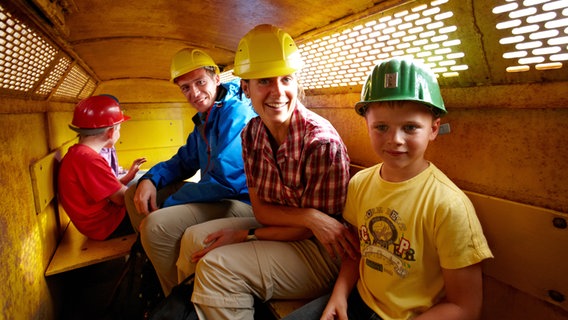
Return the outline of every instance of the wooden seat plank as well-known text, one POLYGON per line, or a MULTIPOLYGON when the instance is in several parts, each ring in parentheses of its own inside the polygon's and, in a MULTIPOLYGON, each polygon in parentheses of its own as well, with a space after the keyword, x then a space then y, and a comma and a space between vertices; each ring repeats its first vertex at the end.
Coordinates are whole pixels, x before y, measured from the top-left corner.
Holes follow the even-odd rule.
POLYGON ((488 275, 519 290, 568 310, 568 301, 564 297, 568 296, 568 279, 566 275, 568 260, 563 244, 568 243, 568 230, 566 226, 567 214, 543 208, 510 201, 473 192, 465 191, 473 204, 494 257, 483 262, 483 273, 488 275), (555 295, 562 297, 554 299, 555 295))
POLYGON ((69 222, 62 239, 58 246, 56 251, 50 262, 44 275, 49 276, 56 274, 125 256, 130 252, 131 247, 136 240, 136 234, 100 241, 89 239, 78 231, 72 222, 69 222))

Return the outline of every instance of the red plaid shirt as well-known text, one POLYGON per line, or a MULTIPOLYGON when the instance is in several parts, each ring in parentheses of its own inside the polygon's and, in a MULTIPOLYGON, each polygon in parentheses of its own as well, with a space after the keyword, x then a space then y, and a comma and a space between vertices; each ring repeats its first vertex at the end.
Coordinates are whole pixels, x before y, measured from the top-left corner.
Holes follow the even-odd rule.
POLYGON ((242 132, 243 157, 245 161, 245 170, 248 187, 257 189, 259 198, 269 203, 293 207, 314 208, 331 215, 341 215, 345 202, 349 177, 349 159, 346 148, 334 127, 325 119, 298 103, 296 108, 292 115, 287 139, 280 145, 275 157, 269 141, 269 132, 259 117, 253 118, 242 132))

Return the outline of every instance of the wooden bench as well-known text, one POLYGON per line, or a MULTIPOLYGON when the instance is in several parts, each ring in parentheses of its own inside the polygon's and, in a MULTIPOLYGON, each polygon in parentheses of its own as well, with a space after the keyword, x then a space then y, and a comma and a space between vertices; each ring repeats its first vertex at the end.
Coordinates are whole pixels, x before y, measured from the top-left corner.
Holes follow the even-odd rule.
POLYGON ((72 222, 69 222, 55 253, 52 258, 45 273, 48 276, 111 260, 128 255, 132 246, 136 240, 136 234, 127 235, 127 236, 100 241, 89 239, 78 231, 72 222))
MULTIPOLYGON (((568 312, 568 278, 565 274, 568 270, 568 257, 565 253, 565 246, 568 242, 568 229, 567 224, 568 214, 515 202, 468 191, 464 191, 473 203, 494 257, 483 262, 483 270, 484 278, 489 277, 512 287, 516 290, 545 302, 555 305, 568 312)), ((522 317, 523 311, 516 311, 510 309, 516 307, 509 304, 495 303, 494 300, 504 301, 507 297, 494 293, 498 296, 492 296, 492 292, 485 292, 484 297, 484 308, 493 308, 489 310, 484 310, 484 314, 509 314, 513 311, 522 317)), ((266 303, 276 318, 280 319, 305 304, 307 300, 272 300, 266 303)), ((352 175, 364 167, 351 165, 352 175)), ((510 301, 516 302, 516 297, 509 297, 510 301)), ((556 314, 554 310, 542 310, 556 314)), ((523 310, 519 304, 518 309, 523 310)))
MULTIPOLYGON (((61 238, 51 259, 45 271, 45 275, 49 276, 117 258, 123 257, 129 254, 132 245, 136 239, 136 234, 132 234, 128 236, 101 241, 91 240, 79 232, 71 221, 66 220, 61 227, 63 229, 61 238)), ((58 150, 51 153, 31 165, 30 170, 34 195, 36 211, 38 214, 51 204, 59 209, 60 216, 64 214, 57 203, 55 178, 57 173, 57 167, 62 153, 58 150)))

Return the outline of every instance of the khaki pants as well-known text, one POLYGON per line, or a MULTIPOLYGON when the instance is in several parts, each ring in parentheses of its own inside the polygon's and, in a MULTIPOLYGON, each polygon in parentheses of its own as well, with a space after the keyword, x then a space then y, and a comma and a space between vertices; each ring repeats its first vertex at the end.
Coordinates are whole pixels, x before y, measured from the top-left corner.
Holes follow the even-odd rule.
MULTIPOLYGON (((216 202, 206 203, 193 203, 163 208, 155 211, 144 217, 136 212, 128 212, 134 225, 133 216, 140 221, 139 228, 142 244, 146 253, 155 269, 165 295, 169 295, 172 289, 177 283, 177 275, 176 262, 178 258, 181 238, 186 229, 190 226, 214 219, 233 217, 253 217, 252 208, 249 204, 236 200, 224 199, 216 202)), ((133 200, 134 192, 129 189, 125 197, 126 201, 131 201, 133 208, 133 200), (131 199, 127 199, 130 193, 131 199)))
MULTIPOLYGON (((245 319, 252 320, 254 316, 254 296, 264 301, 275 298, 284 299, 315 298, 331 291, 339 269, 340 262, 331 259, 322 245, 314 239, 288 242, 276 241, 251 241, 223 246, 211 251, 194 266, 195 276, 194 292, 192 298, 200 319, 245 319)), ((185 235, 178 264, 184 271, 181 277, 191 272, 191 267, 184 265, 191 253, 203 248, 203 237, 222 228, 248 228, 257 226, 257 222, 252 219, 229 218, 210 221, 188 228, 185 235)))

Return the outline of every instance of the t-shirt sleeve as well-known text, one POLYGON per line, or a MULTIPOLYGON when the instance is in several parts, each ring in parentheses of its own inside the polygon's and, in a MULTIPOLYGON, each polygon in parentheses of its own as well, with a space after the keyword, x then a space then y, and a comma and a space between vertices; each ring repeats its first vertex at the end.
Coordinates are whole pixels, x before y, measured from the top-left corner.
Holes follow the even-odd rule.
POLYGON ((461 197, 456 196, 445 204, 440 208, 443 218, 437 223, 435 236, 441 265, 443 268, 450 269, 462 268, 480 262, 485 259, 492 257, 488 244, 484 236, 481 225, 475 213, 475 209, 465 195, 461 197))

